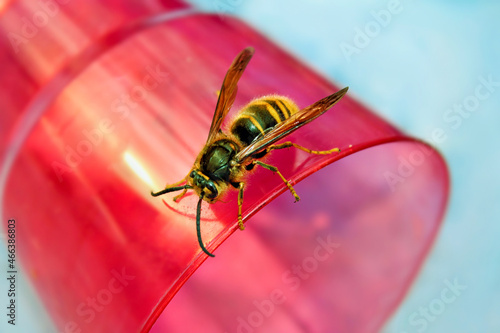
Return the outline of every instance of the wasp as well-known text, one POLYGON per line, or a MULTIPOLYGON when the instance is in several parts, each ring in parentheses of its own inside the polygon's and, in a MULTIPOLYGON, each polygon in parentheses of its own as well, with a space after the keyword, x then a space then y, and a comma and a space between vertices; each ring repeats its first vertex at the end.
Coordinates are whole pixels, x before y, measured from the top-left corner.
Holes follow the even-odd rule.
POLYGON ((223 132, 221 128, 223 121, 234 103, 238 87, 238 82, 254 53, 254 48, 248 47, 237 55, 226 74, 222 84, 206 143, 196 159, 192 168, 186 177, 175 184, 167 185, 164 189, 157 192, 150 192, 155 197, 166 193, 183 190, 173 199, 176 201, 183 197, 188 190, 194 190, 199 197, 196 213, 196 225, 198 242, 201 249, 209 256, 215 256, 206 249, 202 240, 200 224, 201 206, 203 200, 211 204, 217 202, 228 191, 233 188, 238 190, 238 220, 239 228, 243 231, 242 211, 245 177, 255 166, 260 166, 273 172, 281 178, 297 202, 300 198, 286 178, 280 172, 277 167, 264 163, 261 159, 272 150, 294 147, 312 154, 329 154, 341 151, 337 147, 327 151, 314 151, 291 142, 274 143, 315 119, 332 107, 346 94, 348 87, 320 100, 309 106, 300 110, 294 102, 284 96, 270 95, 258 98, 252 101, 240 110, 229 127, 229 133, 223 132))

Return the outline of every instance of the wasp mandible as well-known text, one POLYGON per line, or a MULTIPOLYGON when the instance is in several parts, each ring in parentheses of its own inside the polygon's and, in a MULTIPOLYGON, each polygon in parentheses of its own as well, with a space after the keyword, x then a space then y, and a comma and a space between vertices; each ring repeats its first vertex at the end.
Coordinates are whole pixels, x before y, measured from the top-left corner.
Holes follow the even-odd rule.
POLYGON ((272 150, 294 147, 312 154, 329 154, 341 151, 338 147, 327 151, 314 151, 291 142, 274 143, 315 119, 328 110, 346 94, 348 87, 320 100, 313 104, 301 110, 297 106, 291 99, 282 96, 274 95, 264 96, 253 100, 240 110, 229 127, 230 133, 224 133, 221 129, 222 123, 234 103, 237 91, 237 84, 254 52, 253 48, 249 47, 240 52, 231 65, 223 81, 206 143, 196 159, 192 168, 186 177, 177 183, 168 185, 162 190, 150 194, 155 197, 166 193, 183 190, 173 199, 176 201, 183 197, 189 189, 194 190, 199 197, 197 205, 196 220, 197 236, 200 248, 209 256, 215 256, 205 248, 202 240, 200 225, 201 206, 203 199, 209 203, 216 203, 229 189, 234 188, 238 190, 238 222, 240 230, 244 229, 242 218, 243 195, 245 186, 245 176, 256 166, 263 167, 279 175, 294 197, 296 202, 301 200, 292 186, 276 167, 259 160, 272 150))

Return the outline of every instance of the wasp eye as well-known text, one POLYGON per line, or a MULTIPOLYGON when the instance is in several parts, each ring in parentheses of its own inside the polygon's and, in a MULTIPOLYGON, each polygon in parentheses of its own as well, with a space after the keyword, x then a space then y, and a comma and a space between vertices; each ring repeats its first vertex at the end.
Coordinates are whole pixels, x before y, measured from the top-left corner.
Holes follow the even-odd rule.
POLYGON ((192 170, 189 176, 192 178, 195 178, 193 177, 197 174, 196 173, 193 169, 193 172, 192 170))
POLYGON ((211 193, 208 197, 211 198, 215 198, 218 194, 218 193, 217 189, 213 182, 209 181, 211 182, 207 182, 206 187, 211 193))

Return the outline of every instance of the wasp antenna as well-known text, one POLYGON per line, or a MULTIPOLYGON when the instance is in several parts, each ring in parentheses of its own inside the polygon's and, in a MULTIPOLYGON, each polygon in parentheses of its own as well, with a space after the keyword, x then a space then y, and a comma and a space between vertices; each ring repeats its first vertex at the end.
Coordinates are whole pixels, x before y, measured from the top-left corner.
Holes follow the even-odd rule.
POLYGON ((201 235, 200 221, 201 211, 201 206, 204 193, 202 192, 199 200, 197 206, 196 225, 197 231, 197 235, 200 248, 209 256, 212 257, 216 257, 208 251, 205 247, 202 240, 201 235))
POLYGON ((172 192, 185 189, 190 189, 194 188, 190 185, 184 185, 182 186, 166 188, 163 190, 156 192, 151 191, 151 195, 155 197, 157 196, 171 192, 172 192))

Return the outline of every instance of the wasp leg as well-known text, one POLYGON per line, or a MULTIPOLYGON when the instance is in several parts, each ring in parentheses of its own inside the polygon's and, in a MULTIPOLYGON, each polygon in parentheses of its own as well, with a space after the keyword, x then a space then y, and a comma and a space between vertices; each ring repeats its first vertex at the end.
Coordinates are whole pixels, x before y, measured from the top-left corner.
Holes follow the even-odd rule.
POLYGON ((176 202, 183 197, 186 193, 188 189, 189 188, 184 188, 184 190, 179 194, 173 198, 173 201, 176 202))
POLYGON ((255 165, 258 165, 263 167, 269 170, 278 174, 287 186, 294 197, 295 198, 295 202, 297 202, 301 199, 300 198, 295 191, 292 186, 286 179, 279 171, 277 167, 269 165, 260 161, 256 160, 255 159, 252 163, 255 165))
POLYGON ((246 185, 242 182, 240 182, 239 185, 238 204, 238 222, 240 230, 244 230, 245 228, 245 227, 242 220, 242 209, 243 199, 244 185, 246 185))
POLYGON ((324 155, 330 154, 334 152, 340 152, 340 148, 334 148, 330 150, 324 151, 317 151, 309 149, 294 143, 290 142, 286 142, 279 144, 270 146, 265 150, 268 152, 272 150, 293 147, 304 151, 311 154, 324 155))

